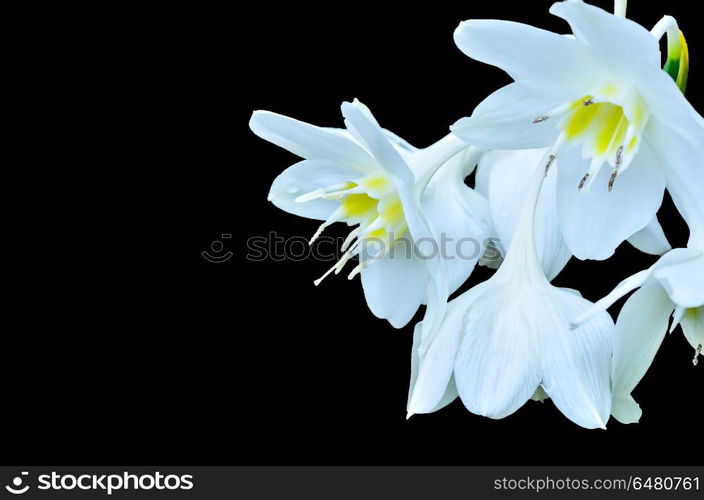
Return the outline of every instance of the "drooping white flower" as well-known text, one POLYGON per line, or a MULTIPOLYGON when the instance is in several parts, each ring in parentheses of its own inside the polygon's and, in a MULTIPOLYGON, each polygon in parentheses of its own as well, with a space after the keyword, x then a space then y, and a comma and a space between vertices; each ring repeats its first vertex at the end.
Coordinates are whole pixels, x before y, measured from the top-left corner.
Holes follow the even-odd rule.
MULTIPOLYGON (((545 277, 534 241, 536 207, 544 175, 545 163, 536 166, 522 165, 532 173, 528 190, 523 196, 522 209, 509 243, 505 258, 498 270, 490 279, 474 287, 449 303, 441 327, 426 349, 418 349, 420 324, 417 328, 412 357, 412 372, 408 406, 409 415, 435 411, 459 396, 470 411, 493 418, 502 418, 514 412, 533 396, 548 395, 563 414, 579 425, 589 428, 605 427, 611 408, 610 375, 612 321, 604 311, 576 329, 571 329, 569 319, 588 309, 592 304, 573 291, 553 287, 545 277)), ((543 263, 563 262, 561 244, 543 244, 543 263)), ((547 167, 554 161, 547 156, 547 167)), ((504 170, 504 165, 499 165, 497 172, 504 170)), ((501 179, 510 183, 511 176, 501 179)))
POLYGON ((341 105, 347 129, 321 128, 266 111, 255 111, 250 121, 250 127, 255 134, 305 159, 291 166, 274 180, 268 199, 283 210, 301 216, 324 221, 311 239, 311 243, 333 222, 344 222, 355 227, 343 243, 343 257, 317 281, 316 285, 331 273, 339 273, 348 261, 358 256, 359 261, 348 277, 360 274, 367 304, 373 313, 398 328, 408 323, 420 305, 432 301, 437 305, 431 309, 441 315, 447 296, 468 277, 480 256, 479 248, 468 254, 456 255, 454 243, 441 248, 437 245, 441 234, 455 242, 462 237, 482 243, 489 235, 487 200, 463 184, 464 178, 474 167, 480 153, 451 134, 426 149, 417 149, 380 127, 367 107, 356 101, 341 105))
POLYGON ((588 320, 593 313, 601 312, 628 293, 639 288, 625 303, 617 319, 614 337, 613 384, 613 416, 622 423, 637 423, 643 412, 630 394, 648 370, 668 330, 671 314, 673 318, 670 333, 680 324, 687 339, 695 350, 693 362, 697 366, 704 344, 704 252, 693 248, 679 248, 666 253, 653 266, 626 279, 608 295, 599 301, 590 309, 575 319, 575 324, 588 320))
MULTIPOLYGON (((679 75, 677 84, 662 68, 658 40, 665 32, 681 34, 669 17, 650 33, 638 24, 582 2, 567 1, 554 4, 549 11, 570 23, 574 37, 567 37, 515 22, 488 20, 471 20, 460 24, 455 33, 455 41, 463 52, 473 58, 505 70, 515 81, 491 95, 477 107, 471 117, 459 121, 451 128, 459 136, 481 147, 497 149, 551 148, 551 155, 559 157, 557 196, 557 209, 561 230, 571 252, 580 259, 606 259, 619 244, 651 223, 660 205, 666 184, 680 212, 699 210, 693 201, 704 192, 700 166, 704 161, 704 121, 679 91, 687 70, 682 57, 676 69, 665 67, 679 75)), ((679 49, 686 56, 686 47, 682 37, 679 49)))

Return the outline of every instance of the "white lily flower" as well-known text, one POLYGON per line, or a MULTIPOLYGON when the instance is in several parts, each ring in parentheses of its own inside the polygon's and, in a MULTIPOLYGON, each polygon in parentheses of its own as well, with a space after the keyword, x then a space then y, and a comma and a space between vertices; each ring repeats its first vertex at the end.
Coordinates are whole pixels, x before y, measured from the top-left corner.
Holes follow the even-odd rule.
MULTIPOLYGON (((545 169, 554 161, 546 154, 547 163, 528 170, 533 174, 503 263, 489 280, 474 287, 449 303, 440 329, 426 350, 416 348, 421 325, 417 327, 413 351, 411 383, 408 406, 409 415, 435 411, 459 396, 471 412, 493 418, 502 418, 514 412, 532 397, 543 399, 546 393, 564 415, 576 423, 587 428, 605 427, 611 408, 610 373, 613 323, 608 314, 602 312, 572 331, 569 320, 593 305, 573 291, 553 287, 544 276, 535 242, 535 214, 545 169)), ((545 262, 560 261, 561 245, 544 245, 545 262)))
POLYGON ((699 210, 694 201, 702 190, 701 165, 704 161, 704 120, 689 104, 678 86, 686 83, 686 44, 672 18, 666 18, 650 32, 634 22, 582 2, 566 1, 554 4, 549 11, 570 23, 574 37, 568 37, 519 23, 493 20, 472 20, 461 23, 454 34, 457 45, 468 56, 505 70, 515 81, 491 95, 477 107, 471 117, 460 120, 451 128, 456 134, 475 145, 489 149, 516 149, 549 147, 551 156, 560 158, 557 183, 557 211, 562 234, 571 252, 580 259, 606 259, 620 243, 651 224, 661 203, 666 184, 680 212, 699 210), (667 31, 673 52, 682 54, 677 63, 665 68, 671 73, 677 73, 677 84, 662 68, 658 40, 667 31))
POLYGON ((608 295, 596 303, 594 307, 575 319, 575 324, 588 320, 593 313, 600 313, 631 291, 639 288, 625 303, 617 319, 614 337, 613 382, 613 416, 622 423, 637 423, 643 413, 631 394, 650 366, 666 334, 671 314, 673 318, 670 333, 680 324, 687 339, 695 350, 693 364, 697 366, 704 344, 704 257, 704 252, 694 248, 678 248, 667 253, 648 269, 635 274, 622 282, 608 295))
MULTIPOLYGON (((333 272, 338 274, 349 260, 358 257, 360 261, 348 275, 350 279, 360 273, 366 301, 371 311, 378 317, 387 319, 397 329, 408 323, 422 303, 435 304, 431 309, 441 315, 448 295, 465 281, 479 258, 479 250, 462 258, 455 255, 453 246, 438 254, 438 235, 454 239, 471 238, 481 243, 488 235, 488 208, 485 198, 463 185, 463 179, 476 164, 479 152, 451 134, 426 149, 416 149, 389 132, 382 129, 366 107, 356 101, 341 105, 347 129, 321 128, 266 111, 255 111, 250 121, 250 127, 255 134, 305 159, 291 166, 274 180, 268 199, 283 210, 301 216, 324 221, 311 239, 311 243, 333 222, 344 222, 355 227, 344 242, 342 258, 319 279, 315 281, 316 285, 333 272), (421 254, 429 243, 435 255, 421 254)), ((428 326, 433 322, 426 316, 428 326)))

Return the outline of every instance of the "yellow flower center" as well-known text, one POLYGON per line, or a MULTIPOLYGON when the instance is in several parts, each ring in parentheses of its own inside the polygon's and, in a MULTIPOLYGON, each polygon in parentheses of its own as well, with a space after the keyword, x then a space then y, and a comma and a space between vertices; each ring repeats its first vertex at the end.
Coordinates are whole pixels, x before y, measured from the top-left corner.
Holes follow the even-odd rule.
POLYGON ((359 255, 360 262, 347 277, 351 279, 369 264, 370 259, 378 257, 388 250, 404 236, 408 228, 400 198, 391 180, 384 172, 379 170, 371 174, 343 183, 317 189, 298 197, 296 201, 302 203, 317 199, 322 199, 338 201, 340 205, 318 229, 310 241, 311 245, 320 236, 326 227, 335 222, 345 222, 349 225, 360 225, 351 231, 342 246, 343 255, 340 260, 315 282, 316 286, 332 272, 339 273, 348 261, 355 256, 359 255))
POLYGON ((555 116, 561 116, 559 124, 560 135, 553 149, 555 153, 565 143, 571 143, 582 146, 582 153, 585 158, 591 159, 591 165, 577 187, 581 190, 588 190, 605 162, 613 168, 607 189, 612 190, 617 175, 629 167, 640 146, 643 131, 647 123, 649 116, 645 103, 635 90, 629 88, 625 89, 614 84, 605 84, 593 95, 586 95, 581 98, 557 107, 545 115, 533 119, 534 123, 541 123, 555 116))

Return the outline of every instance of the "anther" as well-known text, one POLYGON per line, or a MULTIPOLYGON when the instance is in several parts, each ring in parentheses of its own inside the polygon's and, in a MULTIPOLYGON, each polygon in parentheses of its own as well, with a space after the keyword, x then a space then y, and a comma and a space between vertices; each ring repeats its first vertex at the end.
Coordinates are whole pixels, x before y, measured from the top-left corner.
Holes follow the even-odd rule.
POLYGON ((340 259, 335 266, 335 272, 334 270, 335 275, 339 274, 346 264, 354 255, 355 246, 344 254, 340 259))
POLYGON ((616 152, 616 157, 615 168, 618 169, 621 167, 623 158, 623 150, 624 148, 622 144, 621 146, 619 146, 616 152))
POLYGON ((334 265, 329 269, 318 279, 314 281, 314 285, 317 286, 329 275, 336 269, 337 265, 337 263, 334 265))
POLYGON ((363 270, 364 266, 361 262, 351 271, 347 278, 349 280, 351 280, 358 274, 363 270))
POLYGON ((316 240, 322 233, 327 226, 327 222, 324 222, 324 223, 320 225, 312 237, 309 241, 309 245, 312 245, 316 240))
POLYGON ((310 239, 309 244, 312 245, 316 239, 317 239, 327 226, 328 226, 343 219, 344 215, 343 207, 338 207, 330 216, 329 218, 322 223, 316 231, 312 238, 310 239))
POLYGON ((617 176, 618 174, 618 170, 616 167, 612 172, 608 182, 608 191, 611 192, 617 176))
POLYGON ((545 167, 545 173, 546 177, 550 168, 554 162, 556 158, 556 155, 552 154, 549 157, 545 167))
POLYGON ((614 171, 613 170, 608 183, 608 191, 610 192, 613 188, 616 178, 622 165, 623 159, 623 152, 624 146, 622 145, 617 148, 616 154, 615 165, 614 171))
POLYGON ((558 106, 550 110, 543 115, 538 116, 533 119, 533 123, 540 123, 545 121, 553 117, 559 116, 570 110, 573 104, 569 102, 558 106))
POLYGON ((588 174, 587 172, 583 177, 579 183, 578 188, 578 190, 582 190, 582 189, 586 183, 590 176, 589 172, 588 174))
POLYGON ((693 361, 693 365, 696 366, 698 365, 698 357, 702 352, 702 348, 703 348, 702 344, 698 344, 697 349, 696 347, 695 355, 693 361))
POLYGON ((357 236, 360 232, 361 230, 361 226, 359 226, 350 232, 344 241, 341 248, 341 251, 346 251, 357 236))

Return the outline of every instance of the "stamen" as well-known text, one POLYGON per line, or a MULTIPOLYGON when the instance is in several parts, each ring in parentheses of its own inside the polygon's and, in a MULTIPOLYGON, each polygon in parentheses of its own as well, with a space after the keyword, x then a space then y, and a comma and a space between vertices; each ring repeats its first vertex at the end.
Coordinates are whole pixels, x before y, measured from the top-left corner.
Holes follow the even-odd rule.
POLYGON ((604 162, 603 157, 599 156, 596 156, 592 158, 589 170, 578 186, 578 190, 588 193, 590 189, 592 184, 596 178, 604 162))
POLYGON ((332 267, 325 272, 320 278, 314 281, 314 285, 317 286, 328 276, 336 269, 338 263, 335 263, 332 267))
POLYGON ((555 154, 551 154, 548 158, 548 160, 545 167, 545 173, 546 177, 550 168, 553 164, 556 158, 556 156, 555 154))
POLYGON ((348 276, 348 280, 352 280, 355 276, 361 272, 365 266, 361 263, 360 263, 352 270, 348 276))
POLYGON ((303 203, 309 201, 317 199, 323 196, 327 191, 323 188, 319 188, 315 190, 304 194, 297 197, 294 201, 297 203, 303 203))
POLYGON ((622 145, 617 148, 616 154, 616 158, 615 163, 616 165, 610 177, 608 184, 608 191, 611 192, 616 179, 619 172, 619 170, 622 165, 623 155, 623 151, 624 147, 622 145))
POLYGON ((558 116, 563 114, 567 111, 572 107, 572 102, 567 103, 563 104, 556 107, 547 112, 546 114, 538 116, 533 119, 533 123, 535 124, 543 122, 553 117, 558 116))
POLYGON ((337 191, 340 190, 351 189, 356 187, 356 184, 353 182, 343 182, 328 186, 325 188, 327 192, 337 191))
POLYGON ((332 273, 338 274, 348 261, 355 255, 354 252, 360 242, 357 240, 353 246, 343 255, 341 259, 337 262, 330 268, 318 279, 314 281, 314 285, 317 286, 328 276, 332 273))
POLYGON ((342 182, 323 188, 319 188, 304 194, 297 197, 294 201, 298 203, 302 203, 320 198, 329 199, 337 199, 345 196, 344 195, 340 196, 341 193, 350 194, 364 191, 358 188, 356 184, 349 182, 342 182))
POLYGON ((629 123, 623 143, 625 145, 629 145, 634 137, 637 135, 636 127, 631 123, 629 123))
POLYGON ((613 188, 614 183, 618 174, 618 171, 615 167, 612 172, 608 182, 608 191, 611 192, 613 188))
POLYGON ((321 224, 309 242, 309 245, 312 245, 316 239, 320 236, 326 227, 330 225, 343 219, 344 215, 343 207, 338 207, 330 216, 326 221, 321 224))
POLYGON ((586 173, 581 180, 578 186, 578 190, 582 190, 582 189, 587 181, 589 179, 590 175, 589 173, 586 173))
POLYGON ((352 194, 356 194, 365 193, 365 189, 360 186, 356 187, 334 191, 325 193, 321 197, 327 200, 336 200, 341 199, 348 195, 352 194))
POLYGON ((637 145, 639 135, 637 129, 633 124, 629 124, 623 143, 624 148, 622 155, 621 165, 619 167, 619 173, 623 173, 629 166, 635 156, 634 139, 637 145))
POLYGON ((364 228, 362 235, 366 234, 381 228, 385 227, 385 221, 382 215, 378 215, 373 221, 364 228))
POLYGON ((312 237, 309 241, 309 245, 312 245, 315 241, 322 233, 327 226, 328 225, 327 221, 326 221, 318 227, 318 228, 312 237))
POLYGON ((695 351, 695 355, 693 361, 693 365, 696 366, 698 365, 698 357, 701 353, 703 348, 702 344, 698 344, 698 345, 695 351))
POLYGON ((557 157, 558 152, 564 143, 567 137, 564 131, 560 133, 560 134, 553 145, 548 152, 548 160, 545 166, 545 176, 547 176, 550 168, 554 163, 557 157))
POLYGON ((346 264, 354 255, 354 249, 356 249, 356 244, 355 246, 343 255, 337 263, 335 267, 335 275, 339 274, 346 264))
POLYGON ((352 231, 351 231, 344 241, 341 248, 341 251, 346 251, 350 245, 354 240, 357 236, 361 230, 361 226, 359 226, 352 231))

